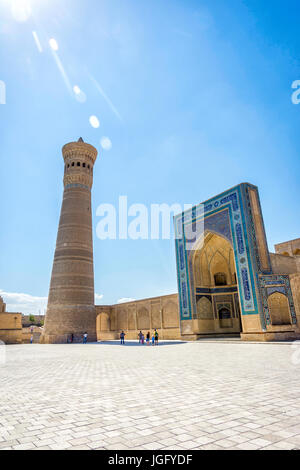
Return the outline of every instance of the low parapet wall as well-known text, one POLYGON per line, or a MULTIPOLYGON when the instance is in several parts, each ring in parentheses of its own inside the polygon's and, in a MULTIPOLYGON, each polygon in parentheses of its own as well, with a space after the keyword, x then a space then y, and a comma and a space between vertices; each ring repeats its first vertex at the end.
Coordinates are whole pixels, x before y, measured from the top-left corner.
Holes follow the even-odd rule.
POLYGON ((40 315, 33 315, 34 319, 34 321, 31 321, 29 315, 22 315, 22 324, 23 328, 26 328, 32 326, 30 325, 36 326, 40 326, 44 325, 45 317, 46 316, 40 315))

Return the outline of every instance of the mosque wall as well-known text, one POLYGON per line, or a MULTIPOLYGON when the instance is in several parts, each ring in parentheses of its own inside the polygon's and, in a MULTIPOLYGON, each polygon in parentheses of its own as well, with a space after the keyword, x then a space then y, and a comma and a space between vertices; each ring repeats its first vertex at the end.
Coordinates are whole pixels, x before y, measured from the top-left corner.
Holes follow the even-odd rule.
POLYGON ((6 344, 15 344, 22 343, 22 313, 14 313, 6 312, 6 305, 4 302, 2 297, 0 295, 0 340, 6 344))
POLYGON ((11 313, 5 312, 0 314, 0 340, 6 344, 22 344, 22 313, 11 313))
POLYGON ((181 339, 178 304, 178 294, 169 295, 136 301, 110 306, 96 306, 97 318, 97 339, 102 341, 109 340, 118 339, 122 330, 126 333, 126 339, 138 340, 138 334, 140 330, 146 335, 149 330, 151 334, 155 328, 157 329, 160 339, 181 339))
POLYGON ((300 256, 300 238, 288 241, 278 244, 275 245, 275 249, 276 253, 285 255, 286 256, 300 256))
POLYGON ((280 254, 278 254, 270 253, 271 264, 272 266, 272 270, 274 274, 291 274, 296 273, 299 269, 300 266, 297 262, 296 257, 292 257, 280 254))

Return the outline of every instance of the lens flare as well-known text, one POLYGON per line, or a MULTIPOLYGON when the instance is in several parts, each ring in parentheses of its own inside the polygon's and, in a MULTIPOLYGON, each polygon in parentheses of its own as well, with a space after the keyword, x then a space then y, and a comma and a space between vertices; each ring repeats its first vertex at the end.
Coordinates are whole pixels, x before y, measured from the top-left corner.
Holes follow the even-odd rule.
POLYGON ((107 151, 111 150, 112 146, 112 144, 111 140, 107 137, 104 137, 102 138, 100 143, 102 148, 107 151))
POLYGON ((11 7, 11 12, 14 19, 18 22, 26 22, 29 18, 31 15, 31 6, 29 0, 12 0, 11 7))
POLYGON ((100 123, 98 118, 96 117, 98 116, 91 116, 89 119, 90 125, 94 128, 96 129, 100 127, 100 123))
POLYGON ((57 41, 53 38, 52 38, 49 40, 49 44, 52 50, 56 52, 58 51, 59 47, 57 41))
POLYGON ((75 85, 73 88, 73 90, 76 100, 81 103, 85 103, 87 99, 86 94, 82 91, 78 85, 75 85))

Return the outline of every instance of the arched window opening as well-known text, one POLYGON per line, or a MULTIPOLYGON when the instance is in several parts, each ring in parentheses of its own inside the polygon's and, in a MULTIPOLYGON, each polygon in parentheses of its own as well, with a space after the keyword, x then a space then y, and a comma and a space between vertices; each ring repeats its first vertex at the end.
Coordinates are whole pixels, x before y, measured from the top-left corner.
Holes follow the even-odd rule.
POLYGON ((223 286, 227 285, 226 273, 216 273, 214 276, 215 286, 223 286))
POLYGON ((72 161, 72 167, 76 166, 75 165, 74 161, 73 163, 72 161))
POLYGON ((83 168, 87 167, 86 166, 86 163, 83 163, 83 168))
POLYGON ((77 167, 80 167, 80 162, 77 162, 77 167))
POLYGON ((269 296, 268 300, 268 304, 272 325, 287 325, 291 324, 291 320, 289 304, 288 298, 284 294, 276 292, 269 296))
POLYGON ((225 307, 224 307, 219 310, 219 319, 221 320, 230 319, 231 317, 231 313, 229 309, 225 307))
POLYGON ((219 316, 220 327, 223 328, 230 328, 233 326, 233 322, 232 318, 231 311, 230 309, 224 306, 220 308, 218 312, 219 316))

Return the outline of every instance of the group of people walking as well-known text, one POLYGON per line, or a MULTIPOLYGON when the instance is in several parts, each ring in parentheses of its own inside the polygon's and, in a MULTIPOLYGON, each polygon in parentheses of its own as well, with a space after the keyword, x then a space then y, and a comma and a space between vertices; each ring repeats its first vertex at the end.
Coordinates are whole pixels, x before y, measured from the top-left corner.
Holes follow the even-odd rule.
MULTIPOLYGON (((155 329, 152 334, 149 332, 146 334, 146 338, 142 331, 139 332, 138 336, 139 344, 140 344, 144 345, 146 340, 146 344, 149 345, 152 343, 153 346, 158 345, 159 339, 159 335, 157 330, 155 329)), ((124 345, 125 343, 125 337, 126 335, 124 331, 122 331, 120 335, 121 345, 124 345)))
MULTIPOLYGON (((150 345, 152 342, 152 345, 158 345, 159 341, 159 335, 157 330, 155 329, 152 334, 149 331, 146 335, 146 338, 142 331, 139 332, 138 336, 139 344, 145 344, 150 345)), ((125 345, 125 338, 126 334, 123 330, 120 335, 121 345, 125 345)), ((85 332, 82 337, 83 344, 87 344, 88 338, 88 334, 89 333, 85 332)), ((68 337, 68 343, 73 343, 75 338, 73 332, 70 337, 69 339, 68 337)))

